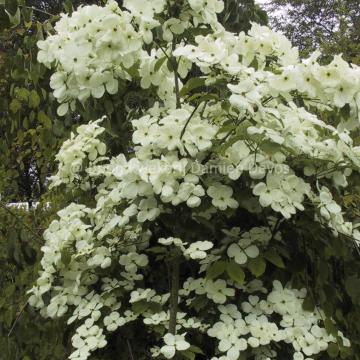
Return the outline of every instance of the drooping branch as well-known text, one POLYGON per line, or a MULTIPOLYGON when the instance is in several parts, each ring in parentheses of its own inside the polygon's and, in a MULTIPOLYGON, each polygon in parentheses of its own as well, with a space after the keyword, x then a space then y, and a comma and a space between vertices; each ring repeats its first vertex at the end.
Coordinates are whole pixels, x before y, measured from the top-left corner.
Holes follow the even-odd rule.
POLYGON ((19 4, 18 6, 24 8, 31 10, 35 12, 39 12, 38 13, 46 15, 52 17, 56 16, 57 15, 48 12, 44 10, 36 8, 32 6, 28 6, 19 4))
MULTIPOLYGON (((173 68, 175 79, 175 88, 176 104, 176 108, 180 108, 181 106, 180 98, 179 81, 178 67, 178 63, 175 57, 173 55, 172 57, 172 63, 171 65, 173 68)), ((176 47, 176 45, 175 41, 173 41, 172 46, 172 50, 174 51, 176 47)))
POLYGON ((200 104, 197 104, 189 117, 186 122, 181 132, 180 136, 180 140, 182 139, 185 133, 187 127, 190 121, 194 115, 200 104))
POLYGON ((34 237, 38 238, 40 235, 38 234, 29 226, 15 213, 11 210, 4 203, 0 201, 0 207, 2 208, 16 220, 20 225, 28 230, 34 237))

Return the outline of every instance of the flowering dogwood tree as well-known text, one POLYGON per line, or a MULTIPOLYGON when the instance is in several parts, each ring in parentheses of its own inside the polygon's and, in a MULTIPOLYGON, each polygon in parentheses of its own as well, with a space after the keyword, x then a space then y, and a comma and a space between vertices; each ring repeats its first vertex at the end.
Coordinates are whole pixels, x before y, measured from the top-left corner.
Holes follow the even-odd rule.
POLYGON ((61 210, 44 234, 45 242, 39 278, 31 291, 30 303, 41 310, 42 316, 54 318, 66 316, 74 331, 70 359, 84 360, 95 356, 118 340, 129 352, 115 355, 120 359, 172 358, 226 360, 249 359, 280 359, 309 360, 351 354, 351 344, 330 311, 319 306, 309 284, 293 266, 301 244, 307 241, 326 248, 328 242, 341 243, 352 248, 360 238, 356 223, 347 217, 337 199, 357 178, 360 168, 360 147, 355 145, 352 134, 359 128, 360 86, 360 68, 348 64, 338 55, 329 65, 319 65, 317 53, 302 61, 286 37, 254 23, 248 34, 226 32, 216 18, 223 8, 222 0, 125 0, 123 10, 112 0, 105 7, 83 6, 70 16, 63 15, 56 25, 54 34, 39 43, 38 60, 54 70, 50 83, 59 102, 58 115, 63 116, 90 98, 100 99, 106 94, 116 94, 121 83, 152 91, 147 106, 132 110, 122 108, 131 127, 126 153, 114 154, 107 150, 108 135, 105 131, 104 118, 82 125, 63 145, 57 157, 60 169, 52 178, 51 187, 62 187, 81 195, 78 201, 61 210))

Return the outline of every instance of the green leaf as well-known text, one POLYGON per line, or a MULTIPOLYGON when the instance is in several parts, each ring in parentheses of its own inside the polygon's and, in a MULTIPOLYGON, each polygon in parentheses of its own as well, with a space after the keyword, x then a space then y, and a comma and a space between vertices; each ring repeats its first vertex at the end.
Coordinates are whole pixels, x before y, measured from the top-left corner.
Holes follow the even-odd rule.
POLYGON ((28 242, 29 241, 28 230, 25 230, 23 227, 20 232, 20 237, 21 241, 26 242, 28 242))
POLYGON ((145 301, 140 301, 138 302, 134 302, 136 303, 132 304, 132 309, 136 314, 140 314, 147 310, 149 308, 149 304, 145 301))
POLYGON ((10 107, 11 112, 16 113, 21 109, 22 105, 20 101, 16 99, 13 99, 10 104, 9 109, 10 107))
POLYGON ((162 246, 155 246, 153 247, 152 247, 148 249, 146 249, 146 252, 148 252, 156 254, 165 254, 167 251, 166 247, 162 246))
POLYGON ((199 78, 193 78, 189 79, 185 85, 183 87, 180 92, 180 96, 182 97, 189 93, 190 91, 194 89, 205 85, 205 78, 197 77, 199 78))
POLYGON ((197 296, 191 303, 191 308, 193 308, 198 312, 203 309, 208 305, 209 301, 209 299, 205 296, 197 296))
POLYGON ((51 120, 42 109, 38 114, 38 119, 39 121, 45 128, 50 129, 52 128, 52 124, 51 120))
POLYGON ((180 352, 180 353, 183 357, 183 358, 191 360, 194 360, 195 358, 195 353, 191 352, 188 348, 188 350, 180 352))
POLYGON ((126 68, 124 69, 130 76, 134 78, 134 77, 138 77, 139 75, 139 62, 137 62, 130 67, 131 68, 126 68))
POLYGON ((232 280, 240 284, 243 284, 245 279, 245 274, 241 266, 238 264, 234 262, 229 262, 228 264, 227 262, 227 267, 226 269, 227 273, 232 280))
POLYGON ((194 345, 191 345, 189 349, 188 350, 192 352, 197 354, 201 354, 204 355, 204 352, 198 347, 194 345))
POLYGON ((22 13, 26 26, 29 27, 33 24, 32 23, 33 10, 29 8, 22 8, 22 13))
POLYGON ((339 353, 339 349, 337 344, 333 343, 330 343, 327 350, 328 355, 332 358, 336 358, 337 357, 339 353))
POLYGON ((265 272, 266 268, 266 263, 262 257, 257 257, 259 258, 251 259, 248 262, 248 267, 252 274, 257 277, 261 276, 265 272))
POLYGON ((10 23, 9 17, 6 12, 4 7, 0 6, 0 30, 3 30, 9 28, 11 24, 10 23))
POLYGON ((37 108, 39 106, 40 102, 40 97, 36 91, 34 90, 33 89, 30 93, 29 100, 29 104, 30 108, 37 108))
POLYGON ((18 10, 18 1, 16 0, 6 0, 2 3, 6 5, 5 6, 6 10, 10 16, 15 16, 18 10))
POLYGON ((65 247, 61 252, 61 260, 64 265, 67 266, 70 264, 71 260, 71 254, 68 248, 65 247))
POLYGON ((280 255, 276 253, 272 248, 264 253, 264 257, 270 262, 276 266, 283 269, 285 266, 283 261, 280 255))
POLYGON ((360 280, 359 278, 355 276, 350 276, 352 277, 347 278, 345 282, 345 288, 352 300, 355 304, 360 302, 360 280))
POLYGON ((332 335, 336 337, 338 333, 338 330, 334 323, 330 318, 326 318, 324 322, 324 324, 325 328, 328 333, 328 334, 332 335))
POLYGON ((73 11, 72 1, 70 0, 65 0, 63 3, 63 5, 65 12, 71 14, 73 11))
POLYGON ((16 98, 20 100, 21 101, 27 102, 29 98, 29 91, 25 88, 19 88, 15 90, 16 98))
POLYGON ((265 140, 260 143, 260 148, 266 153, 271 155, 277 153, 282 147, 281 145, 268 140, 265 140))
POLYGON ((158 71, 167 59, 167 57, 165 56, 157 60, 157 62, 155 64, 154 68, 154 72, 158 72, 158 71))
POLYGON ((206 271, 206 278, 211 280, 216 278, 225 272, 227 265, 225 261, 219 261, 215 262, 208 267, 206 271))
POLYGON ((15 14, 13 16, 10 12, 6 11, 8 15, 10 22, 12 25, 12 27, 15 27, 19 25, 21 21, 21 15, 20 10, 18 7, 17 10, 15 14))
POLYGON ((64 131, 64 126, 63 122, 56 119, 55 118, 52 130, 55 136, 59 136, 59 137, 63 135, 64 131))
POLYGON ((302 306, 305 311, 308 311, 313 312, 315 308, 315 302, 312 296, 308 294, 308 295, 303 302, 302 306))
POLYGON ((187 101, 191 102, 194 101, 199 105, 203 102, 209 101, 212 100, 219 100, 219 99, 218 95, 214 94, 207 94, 201 93, 197 93, 187 98, 187 101))

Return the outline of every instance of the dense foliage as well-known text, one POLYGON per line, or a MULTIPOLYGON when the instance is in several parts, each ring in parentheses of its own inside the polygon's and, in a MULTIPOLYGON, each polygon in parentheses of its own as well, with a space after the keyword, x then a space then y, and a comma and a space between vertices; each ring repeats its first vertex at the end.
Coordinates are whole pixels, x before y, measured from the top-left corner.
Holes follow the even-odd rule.
POLYGON ((28 298, 27 291, 29 286, 36 278, 39 267, 38 263, 41 256, 40 249, 43 243, 41 234, 53 216, 53 211, 40 209, 29 211, 14 208, 8 209, 1 207, 0 212, 0 265, 1 269, 0 280, 1 295, 0 300, 0 336, 1 360, 21 360, 46 359, 63 360, 67 350, 69 338, 64 331, 64 321, 48 322, 43 320, 28 304, 28 298))
POLYGON ((72 359, 86 359, 93 356, 145 359, 150 356, 168 358, 245 359, 292 358, 296 359, 358 358, 358 281, 357 220, 340 201, 359 179, 360 149, 354 142, 359 122, 360 90, 360 69, 336 56, 329 65, 319 65, 317 52, 303 61, 285 37, 255 23, 248 33, 234 34, 226 31, 216 19, 224 6, 219 0, 170 2, 125 1, 123 10, 112 0, 104 7, 82 7, 70 17, 63 15, 55 27, 55 34, 40 42, 38 60, 54 70, 50 84, 59 103, 57 114, 64 117, 88 101, 129 92, 130 87, 143 98, 130 106, 121 106, 123 137, 115 142, 122 146, 112 147, 114 134, 101 125, 110 119, 102 118, 79 127, 63 145, 57 157, 59 169, 52 179, 52 187, 66 188, 73 193, 75 201, 60 211, 45 232, 41 273, 30 299, 31 305, 40 308, 43 316, 53 318, 67 316, 69 326, 74 326, 72 359), (128 352, 118 353, 125 346, 128 352))

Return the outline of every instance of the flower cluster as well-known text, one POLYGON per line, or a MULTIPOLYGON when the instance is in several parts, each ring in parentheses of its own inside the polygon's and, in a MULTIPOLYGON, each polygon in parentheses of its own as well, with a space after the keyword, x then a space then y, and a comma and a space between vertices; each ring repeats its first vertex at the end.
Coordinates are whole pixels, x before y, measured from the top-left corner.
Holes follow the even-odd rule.
MULTIPOLYGON (((268 347, 271 342, 292 344, 294 351, 293 359, 302 359, 311 357, 327 349, 330 343, 335 342, 336 338, 319 325, 324 315, 320 309, 315 309, 314 312, 304 311, 302 306, 306 293, 306 289, 297 290, 282 286, 279 281, 274 281, 273 289, 264 300, 260 300, 259 296, 250 295, 247 301, 242 302, 239 308, 233 304, 219 306, 220 316, 220 321, 216 322, 208 331, 208 335, 219 340, 218 349, 221 353, 225 353, 226 359, 237 360, 243 351, 250 347, 251 351, 268 347), (273 321, 275 313, 281 317, 279 321, 273 321)), ((346 346, 351 345, 340 331, 338 335, 346 346)))
POLYGON ((55 63, 57 72, 52 75, 50 84, 54 92, 54 96, 63 104, 59 106, 58 111, 59 116, 66 114, 69 109, 69 103, 73 109, 75 105, 74 99, 79 99, 82 103, 90 97, 101 98, 106 91, 110 94, 116 94, 118 90, 118 78, 131 79, 126 69, 129 69, 139 57, 143 42, 141 34, 135 30, 131 22, 132 18, 131 14, 120 9, 115 1, 110 1, 105 7, 91 6, 81 7, 70 16, 63 15, 55 27, 56 34, 49 37, 44 41, 39 41, 37 46, 41 49, 38 54, 38 61, 50 67, 55 63))
MULTIPOLYGON (((73 132, 70 138, 64 142, 59 153, 57 154, 56 159, 59 162, 57 174, 51 177, 52 186, 58 186, 62 184, 72 187, 77 182, 82 180, 82 174, 89 165, 94 165, 103 159, 106 152, 106 145, 96 137, 103 133, 105 129, 98 124, 103 121, 103 118, 85 125, 82 125, 77 128, 77 136, 73 132)), ((87 181, 83 181, 85 186, 87 181)))

